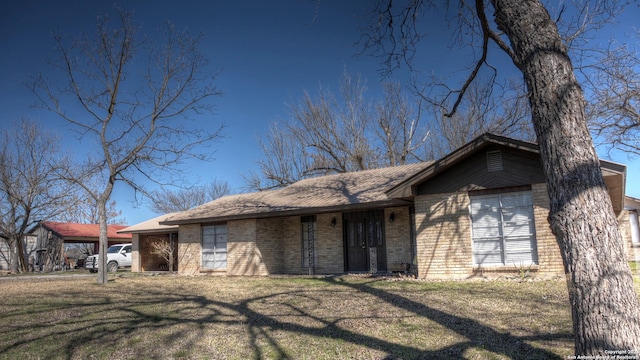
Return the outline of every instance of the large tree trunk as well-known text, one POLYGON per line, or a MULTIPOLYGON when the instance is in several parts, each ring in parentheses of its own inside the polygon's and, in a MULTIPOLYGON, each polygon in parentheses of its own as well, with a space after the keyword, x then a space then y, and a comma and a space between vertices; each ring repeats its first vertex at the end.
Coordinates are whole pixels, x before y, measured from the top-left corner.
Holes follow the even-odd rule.
POLYGON ((624 255, 624 245, 604 182, 596 153, 586 125, 583 93, 574 75, 572 65, 555 24, 542 4, 536 0, 492 0, 495 10, 496 23, 510 38, 514 62, 523 72, 528 88, 534 126, 537 136, 551 202, 549 220, 562 252, 572 310, 576 355, 604 355, 605 350, 640 350, 640 318, 638 297, 634 290, 632 275, 624 255))

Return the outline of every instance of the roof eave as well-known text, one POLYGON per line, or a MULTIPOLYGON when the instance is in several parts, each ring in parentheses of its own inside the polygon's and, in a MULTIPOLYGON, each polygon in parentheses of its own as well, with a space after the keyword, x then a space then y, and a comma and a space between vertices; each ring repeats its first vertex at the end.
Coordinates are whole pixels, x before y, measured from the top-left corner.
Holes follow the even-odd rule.
POLYGON ((128 231, 118 231, 118 234, 146 234, 163 233, 174 232, 178 231, 179 226, 170 226, 170 227, 151 229, 130 230, 128 231))
POLYGON ((210 223, 223 222, 238 220, 271 218, 297 216, 337 212, 344 212, 357 211, 366 209, 399 206, 405 206, 410 202, 400 199, 389 199, 364 203, 350 204, 323 207, 303 208, 291 210, 248 214, 224 216, 183 219, 171 221, 170 219, 160 222, 161 225, 180 225, 210 223))

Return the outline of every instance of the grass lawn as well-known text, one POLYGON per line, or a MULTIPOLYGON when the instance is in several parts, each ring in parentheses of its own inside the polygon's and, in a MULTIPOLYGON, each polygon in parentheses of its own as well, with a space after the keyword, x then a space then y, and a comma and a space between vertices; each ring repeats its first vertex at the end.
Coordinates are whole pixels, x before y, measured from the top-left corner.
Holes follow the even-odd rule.
POLYGON ((348 276, 319 278, 195 277, 116 275, 106 286, 97 285, 95 278, 73 278, 1 280, 0 288, 0 359, 411 359, 456 358, 479 359, 563 359, 572 354, 573 345, 569 304, 565 281, 512 282, 508 281, 436 282, 348 276))

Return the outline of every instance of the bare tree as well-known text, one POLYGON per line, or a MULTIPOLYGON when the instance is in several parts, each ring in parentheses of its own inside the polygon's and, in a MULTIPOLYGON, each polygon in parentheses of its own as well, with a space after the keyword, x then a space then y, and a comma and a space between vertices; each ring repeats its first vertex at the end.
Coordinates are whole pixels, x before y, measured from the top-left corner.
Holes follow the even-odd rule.
MULTIPOLYGON (((62 222, 66 222, 86 224, 99 224, 98 207, 93 198, 82 193, 75 196, 75 198, 72 204, 67 211, 57 216, 56 219, 62 222)), ((117 205, 115 200, 111 200, 107 205, 106 211, 107 221, 108 224, 117 225, 126 225, 127 223, 126 219, 122 216, 122 211, 117 209, 117 205)))
MULTIPOLYGON (((606 49, 600 62, 590 66, 590 76, 584 76, 587 80, 587 88, 590 92, 589 101, 587 105, 587 114, 590 120, 590 125, 592 129, 602 142, 635 156, 640 156, 640 50, 633 47, 633 41, 611 49, 606 49)), ((634 38, 640 40, 640 30, 636 30, 634 38)))
MULTIPOLYGON (((32 88, 42 106, 56 114, 77 131, 80 140, 90 150, 78 171, 66 171, 63 176, 81 187, 97 203, 100 228, 99 253, 105 254, 107 249, 107 205, 117 182, 131 186, 139 192, 146 193, 139 178, 155 181, 174 181, 183 160, 188 157, 204 160, 212 158, 207 148, 220 134, 222 127, 201 116, 202 112, 212 110, 210 99, 220 93, 213 85, 215 76, 207 71, 207 61, 198 50, 200 37, 194 38, 183 32, 178 32, 170 25, 157 35, 162 39, 155 43, 155 37, 143 38, 139 37, 131 15, 122 9, 117 9, 117 15, 113 21, 108 17, 99 17, 95 37, 83 35, 74 40, 55 34, 56 47, 59 57, 51 62, 64 78, 64 83, 59 85, 41 76, 34 80, 32 88)), ((97 282, 105 285, 107 281, 105 261, 107 256, 101 256, 97 282)))
POLYGON ((152 243, 152 248, 151 253, 159 256, 166 261, 167 261, 168 267, 169 272, 173 273, 174 266, 175 256, 176 258, 175 248, 173 242, 173 237, 169 241, 165 241, 155 242, 152 243))
MULTIPOLYGON (((624 254, 624 244, 599 165, 599 161, 587 125, 583 91, 576 78, 566 43, 546 8, 539 0, 476 0, 473 5, 461 1, 457 12, 461 25, 459 31, 468 35, 476 46, 478 57, 471 64, 470 74, 455 94, 455 101, 446 115, 450 116, 455 113, 469 87, 476 79, 481 69, 488 67, 488 55, 490 50, 498 48, 511 59, 516 68, 522 72, 527 87, 530 107, 551 203, 549 219, 551 228, 557 239, 563 259, 572 310, 576 354, 590 356, 606 355, 605 350, 637 351, 640 347, 640 305, 633 284, 633 279, 624 254), (487 13, 493 14, 494 24, 490 23, 487 13)), ((400 4, 396 1, 379 1, 373 13, 370 31, 364 41, 366 47, 374 49, 376 54, 382 56, 389 69, 406 63, 413 67, 414 54, 423 36, 417 23, 433 3, 428 1, 412 0, 400 4)), ((578 9, 577 13, 591 15, 600 11, 605 17, 616 12, 615 5, 605 1, 597 1, 578 9)))
POLYGON ((245 179, 248 190, 264 190, 286 186, 306 177, 307 172, 311 167, 311 159, 306 153, 306 146, 300 142, 293 140, 285 127, 274 121, 269 127, 269 131, 262 139, 257 139, 265 155, 264 159, 259 161, 260 173, 250 173, 245 179))
POLYGON ((322 86, 314 98, 306 91, 300 103, 291 107, 291 121, 285 124, 273 123, 266 137, 260 140, 265 156, 259 163, 261 174, 253 174, 248 180, 249 188, 256 190, 286 186, 307 177, 405 164, 417 160, 419 151, 427 140, 429 132, 424 130, 420 98, 412 102, 397 83, 386 83, 382 85, 383 97, 377 102, 366 98, 367 87, 360 77, 355 78, 345 72, 340 79, 338 97, 322 86))
POLYGON ((383 99, 376 104, 374 117, 378 125, 374 128, 377 138, 381 142, 380 149, 383 153, 382 165, 387 166, 402 165, 417 160, 421 160, 418 153, 432 133, 421 125, 423 107, 421 98, 413 99, 415 103, 404 93, 401 84, 394 82, 387 82, 382 84, 383 92, 383 99))
POLYGON ((2 146, 0 150, 0 233, 8 240, 10 268, 15 271, 27 271, 26 255, 24 251, 24 242, 25 234, 30 227, 39 221, 53 218, 65 211, 73 200, 74 190, 69 184, 61 181, 57 174, 57 170, 68 165, 58 146, 59 141, 53 133, 43 130, 35 123, 24 120, 2 133, 2 146))
POLYGON ((433 115, 429 124, 433 135, 427 141, 427 158, 438 159, 485 133, 492 133, 530 141, 535 140, 535 134, 530 120, 531 116, 526 96, 523 92, 522 84, 510 81, 499 87, 492 81, 478 81, 470 85, 456 112, 446 117, 447 109, 440 103, 431 106, 433 115))
POLYGON ((224 196, 231 194, 231 190, 229 184, 225 181, 221 181, 214 178, 209 184, 174 190, 164 187, 151 193, 151 202, 150 207, 153 212, 160 214, 165 214, 175 212, 184 211, 211 201, 224 196))

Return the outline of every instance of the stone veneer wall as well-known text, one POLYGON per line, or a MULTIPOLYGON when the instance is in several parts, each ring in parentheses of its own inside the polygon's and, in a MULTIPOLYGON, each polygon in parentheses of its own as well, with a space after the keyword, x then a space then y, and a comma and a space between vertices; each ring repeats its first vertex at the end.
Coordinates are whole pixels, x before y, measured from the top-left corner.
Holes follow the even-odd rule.
POLYGON ((384 213, 385 221, 385 241, 387 256, 387 266, 390 271, 400 270, 400 264, 410 264, 414 261, 411 257, 411 242, 410 219, 409 207, 399 207, 395 208, 387 208, 384 213), (391 223, 389 219, 392 213, 394 214, 394 221, 391 223))
MULTIPOLYGON (((428 195, 416 197, 415 202, 416 211, 418 274, 419 278, 440 279, 452 279, 471 278, 477 276, 483 276, 518 275, 521 269, 517 264, 486 268, 474 268, 473 264, 470 215, 469 210, 470 200, 467 192, 462 193, 428 195)), ((545 184, 533 184, 532 189, 538 257, 538 265, 523 268, 529 270, 531 275, 550 277, 564 275, 562 259, 555 237, 552 233, 547 220, 549 209, 549 201, 545 184)))

